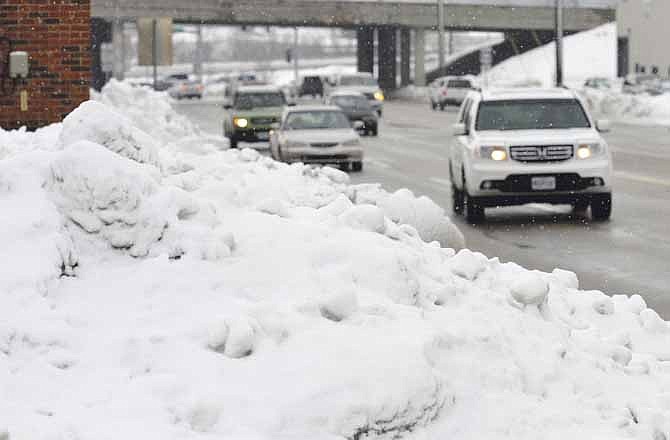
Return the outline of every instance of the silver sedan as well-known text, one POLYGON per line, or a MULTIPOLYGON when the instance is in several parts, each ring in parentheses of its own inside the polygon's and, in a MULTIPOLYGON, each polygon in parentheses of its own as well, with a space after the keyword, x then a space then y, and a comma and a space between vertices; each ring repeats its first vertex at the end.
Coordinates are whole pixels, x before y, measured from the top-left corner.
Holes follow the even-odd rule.
POLYGON ((281 122, 273 126, 270 136, 271 155, 275 159, 289 163, 300 162, 304 163, 335 164, 344 169, 350 168, 354 171, 361 171, 363 164, 363 149, 361 145, 359 136, 347 117, 338 106, 297 106, 287 108, 282 115, 281 122))

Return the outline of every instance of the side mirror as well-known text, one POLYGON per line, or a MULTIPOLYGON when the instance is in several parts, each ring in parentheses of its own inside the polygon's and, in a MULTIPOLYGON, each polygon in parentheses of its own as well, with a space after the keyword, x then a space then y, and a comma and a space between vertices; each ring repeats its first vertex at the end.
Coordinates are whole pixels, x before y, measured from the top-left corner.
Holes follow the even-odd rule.
POLYGON ((467 134, 466 124, 462 123, 455 123, 457 124, 453 124, 452 129, 454 137, 455 136, 462 136, 467 134))
POLYGON ((603 120, 605 119, 596 121, 596 129, 600 132, 601 132, 605 133, 610 131, 611 129, 611 124, 609 120, 603 120))
POLYGON ((357 120, 358 121, 354 121, 353 126, 354 129, 356 130, 360 130, 364 129, 365 125, 363 121, 357 120))

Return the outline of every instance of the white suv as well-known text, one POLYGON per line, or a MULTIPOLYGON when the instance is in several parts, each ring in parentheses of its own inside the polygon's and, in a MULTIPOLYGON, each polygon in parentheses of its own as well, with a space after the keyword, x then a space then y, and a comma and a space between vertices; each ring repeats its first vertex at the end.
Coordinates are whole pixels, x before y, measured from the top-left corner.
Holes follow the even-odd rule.
POLYGON ((476 88, 472 77, 466 76, 461 77, 453 76, 439 77, 431 83, 429 88, 429 92, 431 108, 435 111, 439 106, 440 110, 444 110, 446 106, 451 104, 456 105, 461 105, 469 92, 476 88))
POLYGON ((485 220, 484 208, 535 203, 572 204, 576 209, 585 212, 590 205, 592 219, 601 221, 609 219, 612 207, 611 188, 612 164, 610 151, 600 132, 609 131, 608 121, 594 121, 587 112, 580 98, 570 90, 559 88, 555 89, 520 89, 470 92, 461 106, 458 123, 454 125, 454 138, 450 152, 450 176, 452 184, 453 206, 455 212, 464 213, 468 222, 475 223, 485 220))

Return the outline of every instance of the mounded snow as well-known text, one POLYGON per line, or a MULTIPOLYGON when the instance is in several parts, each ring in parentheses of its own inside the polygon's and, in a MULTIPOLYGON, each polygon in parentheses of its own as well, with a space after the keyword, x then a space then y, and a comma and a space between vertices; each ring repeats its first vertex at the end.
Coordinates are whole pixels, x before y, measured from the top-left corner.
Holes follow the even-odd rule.
POLYGON ((160 138, 175 115, 166 107, 162 124, 143 129, 143 101, 133 106, 137 92, 154 101, 168 98, 113 83, 99 98, 103 105, 86 104, 97 121, 110 121, 118 130, 92 126, 82 108, 63 124, 33 134, 1 131, 0 192, 0 220, 0 311, 0 439, 76 440, 137 439, 436 439, 670 439, 670 327, 637 296, 606 296, 600 292, 578 290, 577 275, 567 271, 533 272, 465 249, 457 251, 446 245, 462 245, 457 230, 433 203, 403 190, 392 195, 373 185, 350 186, 347 175, 334 169, 281 164, 250 150, 222 150, 205 138, 196 143, 198 132, 160 138), (158 162, 143 160, 146 145, 155 145, 158 162))

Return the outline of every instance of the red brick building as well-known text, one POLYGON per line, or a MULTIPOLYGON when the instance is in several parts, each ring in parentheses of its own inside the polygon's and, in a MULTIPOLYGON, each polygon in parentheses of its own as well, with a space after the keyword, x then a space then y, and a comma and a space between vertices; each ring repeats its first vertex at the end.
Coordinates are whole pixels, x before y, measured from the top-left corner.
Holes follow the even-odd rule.
POLYGON ((9 79, 6 67, 0 81, 0 128, 9 129, 25 126, 33 129, 59 121, 82 102, 88 99, 91 70, 90 39, 91 35, 90 0, 0 0, 0 62, 7 64, 9 51, 26 51, 29 56, 29 77, 24 80, 9 79), (24 89, 27 93, 27 109, 21 109, 20 93, 24 89))

